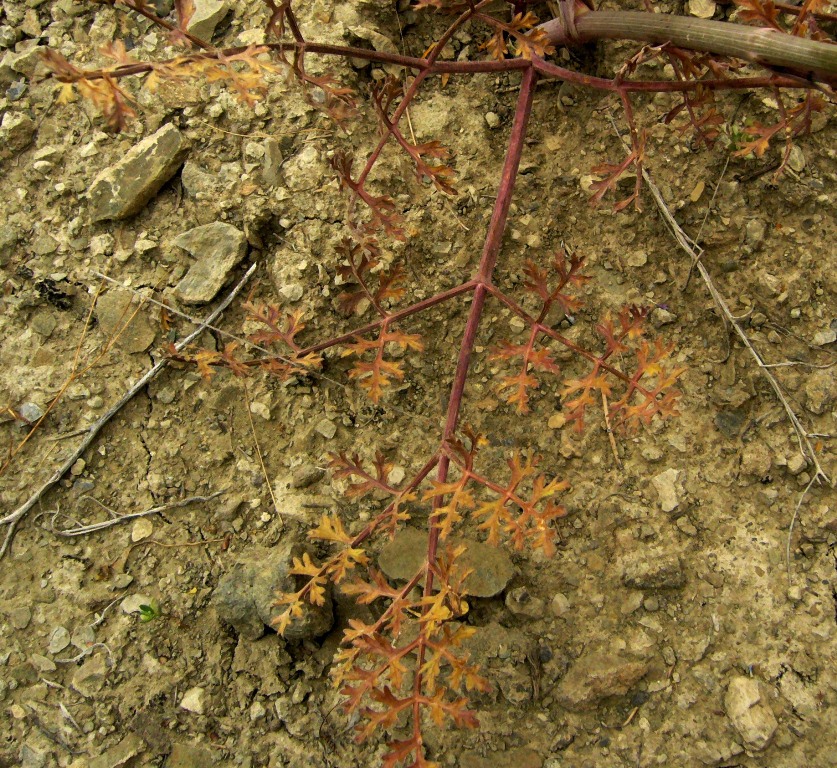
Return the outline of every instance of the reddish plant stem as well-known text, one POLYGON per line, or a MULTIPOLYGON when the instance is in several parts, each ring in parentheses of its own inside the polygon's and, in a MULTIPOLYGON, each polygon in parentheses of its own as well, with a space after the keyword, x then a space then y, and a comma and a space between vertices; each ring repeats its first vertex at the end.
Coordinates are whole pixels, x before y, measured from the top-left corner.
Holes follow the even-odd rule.
MULTIPOLYGON (((397 126, 400 119, 408 107, 424 80, 432 71, 434 65, 444 47, 458 28, 464 24, 482 6, 489 4, 493 0, 483 0, 480 4, 460 15, 450 26, 442 37, 435 45, 427 58, 420 60, 424 63, 418 74, 410 84, 390 120, 393 126, 397 126)), ((357 180, 357 185, 361 188, 375 164, 381 152, 391 136, 391 131, 387 131, 382 137, 375 149, 368 158, 365 166, 357 180)))
POLYGON ((300 356, 313 353, 317 353, 329 348, 339 345, 377 329, 387 323, 393 323, 472 290, 478 285, 477 281, 473 279, 385 316, 344 334, 310 346, 299 351, 300 356))
MULTIPOLYGON (((523 73, 514 119, 495 203, 475 281, 474 295, 461 342, 459 357, 449 398, 443 437, 443 445, 454 436, 458 422, 475 339, 502 241, 522 153, 538 75, 531 66, 523 73)), ((424 664, 426 647, 423 642, 419 648, 413 687, 413 717, 415 738, 420 741, 419 723, 423 677, 420 670, 424 664)), ((440 530, 433 514, 431 515, 426 562, 431 564, 436 562, 440 530)), ((440 452, 437 469, 437 483, 446 483, 451 458, 445 450, 440 452)), ((429 597, 433 592, 434 572, 428 568, 423 591, 424 597, 429 597)), ((441 496, 435 496, 433 503, 433 513, 442 505, 441 496)))
MULTIPOLYGON (((453 74, 502 73, 534 67, 543 77, 565 80, 581 86, 614 92, 620 88, 633 92, 682 92, 705 88, 715 90, 740 90, 773 86, 788 88, 795 87, 811 89, 817 86, 800 77, 776 75, 723 79, 708 79, 696 81, 678 81, 652 80, 624 81, 618 86, 613 80, 583 74, 564 68, 540 58, 463 62, 436 61, 431 66, 426 59, 363 49, 322 44, 306 43, 305 50, 312 54, 365 60, 371 63, 390 64, 420 71, 423 76, 453 74)), ((92 80, 108 77, 118 79, 154 71, 154 63, 141 63, 107 69, 85 71, 84 78, 92 80)), ((221 51, 217 54, 194 54, 192 59, 217 59, 221 56, 231 56, 245 52, 247 47, 238 46, 221 51)), ((290 43, 279 43, 259 47, 282 53, 298 49, 297 45, 290 43)))

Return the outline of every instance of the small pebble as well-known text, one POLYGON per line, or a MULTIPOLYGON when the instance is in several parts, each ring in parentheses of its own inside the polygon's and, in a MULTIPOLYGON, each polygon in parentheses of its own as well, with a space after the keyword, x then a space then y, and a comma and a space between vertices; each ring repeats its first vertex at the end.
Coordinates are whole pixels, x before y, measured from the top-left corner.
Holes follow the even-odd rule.
POLYGON ((126 573, 120 573, 115 576, 113 580, 113 589, 125 589, 134 581, 134 577, 130 574, 126 573))
POLYGON ((255 401, 250 403, 250 409, 251 413, 258 416, 264 420, 269 421, 271 417, 269 406, 261 402, 255 401))
POLYGON ((485 114, 485 119, 486 123, 491 130, 495 129, 499 127, 501 122, 500 118, 494 111, 490 111, 485 114))
POLYGON ((134 522, 131 533, 131 540, 135 543, 151 536, 153 532, 153 523, 147 518, 139 518, 134 522))
POLYGON ((31 402, 27 402, 22 404, 18 410, 19 414, 30 423, 33 423, 37 421, 43 416, 44 412, 42 408, 36 404, 31 402))
POLYGON ((794 172, 799 173, 805 168, 806 160, 803 152, 799 146, 792 145, 788 159, 788 165, 794 172))
POLYGON ((73 465, 70 470, 70 473, 74 476, 79 477, 84 471, 86 466, 86 462, 83 458, 79 458, 73 465))
POLYGON ((327 418, 323 418, 315 425, 315 431, 317 432, 325 438, 329 440, 336 436, 337 428, 335 424, 327 418))
POLYGON ((696 203, 701 197, 705 189, 705 182, 701 180, 695 186, 692 190, 690 194, 690 199, 692 203, 696 203))
POLYGON ((70 633, 65 627, 59 626, 54 629, 49 638, 48 651, 52 655, 59 653, 66 648, 70 643, 70 633))
POLYGON ((564 426, 566 422, 566 418, 561 414, 554 414, 548 420, 547 424, 550 429, 559 429, 564 426))
POLYGON ((193 687, 186 691, 180 703, 181 708, 196 714, 203 714, 205 710, 205 690, 200 687, 193 687))

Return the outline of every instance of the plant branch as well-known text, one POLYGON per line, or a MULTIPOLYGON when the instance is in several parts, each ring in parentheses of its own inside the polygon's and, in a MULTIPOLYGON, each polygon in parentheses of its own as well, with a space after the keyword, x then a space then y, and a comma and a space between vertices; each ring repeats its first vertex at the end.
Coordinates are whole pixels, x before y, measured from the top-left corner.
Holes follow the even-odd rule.
POLYGON ((833 85, 837 83, 837 46, 792 35, 766 28, 752 27, 732 23, 637 11, 592 11, 575 16, 576 37, 572 36, 565 28, 561 19, 557 18, 541 25, 554 45, 571 45, 603 39, 634 40, 657 45, 668 43, 687 49, 734 57, 768 69, 786 70, 806 80, 810 77, 833 85))

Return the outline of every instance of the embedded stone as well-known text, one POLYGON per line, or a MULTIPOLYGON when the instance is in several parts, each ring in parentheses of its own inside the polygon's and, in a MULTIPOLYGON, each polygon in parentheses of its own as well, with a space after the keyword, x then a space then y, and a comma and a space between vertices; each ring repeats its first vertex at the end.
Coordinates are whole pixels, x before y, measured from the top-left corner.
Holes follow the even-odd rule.
POLYGON ((215 222, 210 224, 199 226, 181 234, 174 241, 174 245, 185 250, 197 259, 177 286, 175 292, 182 301, 188 304, 203 304, 212 300, 227 280, 231 272, 245 256, 247 244, 245 234, 233 226, 222 222, 215 222))
POLYGON ((763 750, 768 746, 778 727, 778 723, 772 710, 763 698, 758 679, 738 675, 730 681, 724 700, 724 708, 734 727, 741 737, 746 747, 751 750, 763 750))
POLYGON ((155 133, 139 142, 117 163, 101 172, 94 180, 88 193, 91 220, 95 222, 127 218, 139 212, 147 203, 176 172, 184 161, 189 149, 188 141, 173 124, 166 124, 155 133))
MULTIPOLYGON (((465 571, 472 571, 464 580, 464 587, 467 594, 476 597, 486 598, 495 596, 505 589, 515 572, 511 560, 504 550, 485 543, 463 538, 456 538, 450 543, 454 546, 464 544, 465 550, 456 561, 458 567, 465 571)), ((423 565, 426 557, 427 543, 427 532, 411 527, 405 527, 384 547, 379 557, 379 565, 384 574, 395 581, 406 581, 412 578, 423 565)))
POLYGON ((648 661, 629 658, 612 653, 598 651, 586 654, 575 661, 563 679, 556 693, 556 699, 559 704, 571 710, 589 709, 602 699, 625 695, 647 674, 650 665, 648 661))

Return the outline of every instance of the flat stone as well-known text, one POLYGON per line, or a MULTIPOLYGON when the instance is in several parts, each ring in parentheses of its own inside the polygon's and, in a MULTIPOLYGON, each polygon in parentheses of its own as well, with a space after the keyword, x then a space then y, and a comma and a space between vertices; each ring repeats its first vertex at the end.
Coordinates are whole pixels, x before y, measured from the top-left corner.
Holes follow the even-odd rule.
POLYGON ((108 671, 104 655, 100 654, 91 658, 75 671, 72 678, 71 685, 73 689, 86 698, 92 698, 99 692, 105 681, 108 671))
MULTIPOLYGON (((472 570, 463 583, 468 595, 484 598, 492 597, 503 591, 515 573, 514 567, 507 553, 503 549, 481 542, 457 537, 450 543, 454 546, 465 545, 465 551, 457 561, 458 566, 464 570, 472 570)), ((386 576, 396 581, 406 581, 412 578, 422 566, 426 557, 427 541, 427 532, 408 526, 398 531, 396 535, 383 549, 379 557, 379 566, 386 576)))
POLYGON ((229 4, 223 0, 194 0, 194 11, 187 26, 189 33, 207 42, 211 41, 216 27, 229 11, 229 4))
POLYGON ((145 743, 141 737, 134 733, 130 733, 117 744, 110 748, 100 755, 90 760, 88 764, 89 768, 117 768, 125 764, 130 760, 145 750, 145 743))
POLYGON ((763 750, 768 746, 778 727, 778 723, 773 712, 762 696, 758 679, 738 675, 731 680, 724 698, 724 708, 733 725, 743 740, 746 747, 751 750, 763 750))
MULTIPOLYGON (((238 561, 220 580, 213 594, 213 603, 220 619, 234 628, 241 636, 251 640, 259 639, 265 631, 285 610, 286 606, 277 604, 277 594, 298 589, 296 580, 288 574, 293 557, 301 557, 301 550, 289 542, 270 548, 254 548, 248 558, 238 561)), ((317 606, 306 602, 302 608, 302 616, 292 620, 284 635, 286 640, 297 641, 319 637, 330 630, 334 620, 330 590, 327 590, 325 605, 317 606)))
POLYGON ((64 626, 57 626, 52 632, 49 639, 48 648, 48 652, 53 655, 59 653, 70 645, 70 633, 64 626))
POLYGON ((212 300, 227 280, 230 273, 245 255, 247 246, 245 234, 232 225, 220 221, 194 228, 178 236, 174 241, 174 245, 187 251, 197 259, 174 290, 178 298, 188 304, 203 304, 212 300))
POLYGON ((686 579, 685 574, 678 556, 670 552, 641 550, 627 554, 622 562, 622 579, 624 584, 631 588, 646 590, 661 589, 674 589, 684 586, 686 579))
POLYGON ((140 593, 135 593, 125 598, 121 603, 121 611, 126 614, 141 613, 141 605, 150 605, 153 599, 148 596, 140 593))
POLYGON ((209 768, 214 765, 212 753, 209 749, 195 745, 189 744, 175 743, 172 747, 171 751, 164 764, 166 768, 209 768))
POLYGON ((189 689, 185 692, 180 702, 180 707, 195 714, 204 714, 206 701, 205 689, 197 686, 189 689))
POLYGON ((40 672, 47 673, 56 671, 57 667, 55 663, 49 658, 37 653, 33 653, 30 658, 30 663, 40 672))
POLYGON ((555 698, 560 705, 572 710, 581 710, 593 708, 600 700, 615 696, 623 696, 646 675, 649 668, 649 661, 634 659, 603 651, 596 651, 584 655, 574 662, 558 687, 555 698))
POLYGON ((146 351, 153 343, 156 336, 156 327, 149 319, 144 309, 139 309, 133 304, 134 296, 129 290, 111 289, 99 297, 96 306, 96 315, 102 330, 109 336, 117 334, 115 344, 130 355, 146 351))
POLYGON ((25 630, 28 626, 32 618, 32 614, 31 609, 27 606, 20 606, 9 611, 9 619, 15 629, 21 630, 25 630))
POLYGON ((664 512, 670 512, 677 508, 680 504, 679 487, 681 471, 671 468, 659 474, 652 479, 652 483, 657 491, 661 507, 664 512))
POLYGON ((173 124, 166 124, 155 133, 139 142, 116 164, 100 173, 94 180, 88 193, 91 220, 95 222, 127 218, 139 212, 146 204, 175 173, 182 164, 189 150, 188 141, 173 124))

